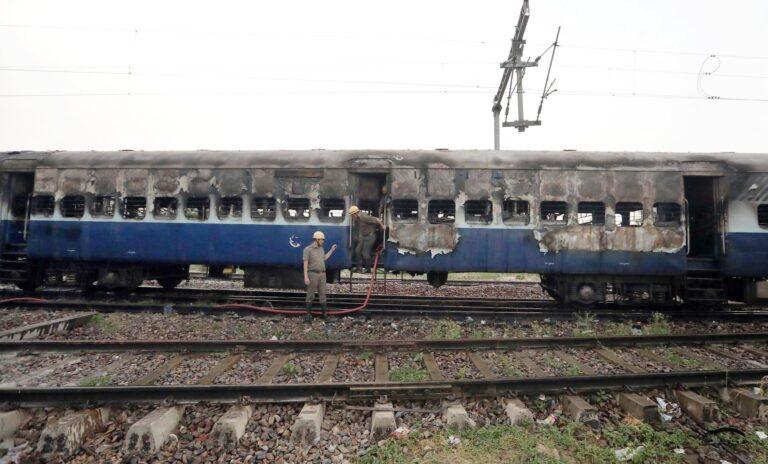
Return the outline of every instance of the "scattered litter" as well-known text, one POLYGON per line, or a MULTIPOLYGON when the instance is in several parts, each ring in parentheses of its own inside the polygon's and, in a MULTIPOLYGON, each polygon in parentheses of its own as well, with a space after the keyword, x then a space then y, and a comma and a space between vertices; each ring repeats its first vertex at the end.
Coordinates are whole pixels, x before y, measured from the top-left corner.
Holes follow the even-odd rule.
POLYGON ((731 464, 730 462, 725 460, 721 460, 720 463, 721 464, 731 464))
POLYGON ((393 330, 397 330, 398 328, 398 327, 393 321, 390 325, 393 330))
POLYGON ((629 461, 633 459, 640 452, 645 448, 642 445, 635 448, 628 448, 630 447, 619 449, 614 451, 615 457, 618 461, 629 461))
POLYGON ((685 454, 685 449, 681 448, 676 448, 673 450, 675 454, 685 454))
POLYGON ((274 335, 269 339, 272 341, 277 341, 278 339, 279 338, 275 335, 274 335))
POLYGON ((550 415, 545 418, 546 419, 537 420, 538 425, 545 425, 550 426, 554 425, 557 421, 557 416, 554 414, 550 414, 550 415))
POLYGON ((547 399, 545 395, 544 394, 540 394, 538 398, 541 401, 545 401, 547 399))
POLYGON ((762 431, 755 431, 755 433, 757 436, 761 441, 766 439, 767 437, 768 439, 768 434, 762 431))
POLYGON ((678 404, 666 401, 662 398, 656 396, 656 401, 662 418, 665 422, 669 422, 675 417, 679 416, 681 412, 678 404))
POLYGON ((471 316, 467 316, 466 319, 467 322, 473 322, 474 320, 471 316))
POLYGON ((410 429, 409 428, 404 426, 400 426, 389 435, 392 437, 398 439, 404 439, 408 437, 410 433, 410 429))
POLYGON ((448 438, 448 444, 456 446, 454 445, 457 445, 461 443, 461 442, 460 438, 452 435, 451 434, 448 438))
POLYGON ((482 325, 486 325, 486 320, 481 320, 480 323, 482 325))

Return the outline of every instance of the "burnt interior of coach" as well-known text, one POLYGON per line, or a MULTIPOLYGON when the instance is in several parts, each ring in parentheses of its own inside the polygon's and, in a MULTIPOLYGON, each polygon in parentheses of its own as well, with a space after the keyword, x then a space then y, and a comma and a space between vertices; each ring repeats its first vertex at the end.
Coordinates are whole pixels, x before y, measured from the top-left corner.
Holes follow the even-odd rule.
MULTIPOLYGON (((386 211, 388 195, 388 173, 382 172, 359 172, 357 173, 351 173, 350 179, 352 183, 352 188, 350 194, 350 205, 356 205, 362 211, 372 216, 386 220, 386 211)), ((355 223, 350 223, 351 230, 350 237, 350 250, 354 250, 357 244, 357 227, 355 223)), ((384 243, 385 235, 385 231, 377 230, 377 239, 373 249, 376 249, 384 243)))

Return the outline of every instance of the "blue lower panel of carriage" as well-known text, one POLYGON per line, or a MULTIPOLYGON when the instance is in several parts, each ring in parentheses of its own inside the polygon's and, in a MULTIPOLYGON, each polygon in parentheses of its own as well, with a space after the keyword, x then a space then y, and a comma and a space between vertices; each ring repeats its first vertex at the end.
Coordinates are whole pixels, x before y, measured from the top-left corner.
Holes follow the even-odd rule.
MULTIPOLYGON (((311 243, 312 232, 319 229, 327 235, 326 246, 336 243, 340 247, 328 263, 329 268, 346 268, 351 264, 351 253, 348 249, 348 227, 339 225, 302 225, 218 224, 76 221, 31 221, 29 229, 28 253, 31 257, 46 260, 147 263, 170 264, 178 263, 227 264, 296 267, 301 266, 302 249, 311 243)), ((413 255, 400 253, 390 244, 383 255, 382 262, 387 268, 411 271, 464 271, 647 275, 678 275, 685 272, 686 261, 684 253, 645 253, 614 251, 565 251, 558 253, 542 253, 532 231, 527 229, 499 229, 461 228, 459 245, 453 252, 432 257, 428 254, 413 255)))
POLYGON ((723 270, 725 274, 730 276, 753 277, 759 277, 768 276, 768 233, 753 232, 749 233, 729 233, 726 237, 726 251, 723 257, 723 270))

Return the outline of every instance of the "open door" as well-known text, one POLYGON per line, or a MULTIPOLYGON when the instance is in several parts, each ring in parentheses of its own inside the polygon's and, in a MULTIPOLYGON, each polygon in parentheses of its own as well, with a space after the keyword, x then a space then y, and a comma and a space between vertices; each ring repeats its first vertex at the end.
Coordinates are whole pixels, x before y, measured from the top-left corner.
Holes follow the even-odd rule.
MULTIPOLYGON (((353 173, 355 179, 351 203, 357 206, 361 211, 386 221, 388 173, 353 173)), ((357 244, 357 238, 358 234, 356 225, 350 222, 350 252, 353 253, 357 244)), ((377 240, 374 246, 374 250, 385 243, 385 233, 378 229, 377 236, 377 240)))
POLYGON ((689 259, 696 259, 717 261, 723 252, 722 245, 722 203, 719 198, 719 190, 720 178, 707 176, 685 176, 684 181, 686 208, 686 222, 688 236, 687 251, 689 259))

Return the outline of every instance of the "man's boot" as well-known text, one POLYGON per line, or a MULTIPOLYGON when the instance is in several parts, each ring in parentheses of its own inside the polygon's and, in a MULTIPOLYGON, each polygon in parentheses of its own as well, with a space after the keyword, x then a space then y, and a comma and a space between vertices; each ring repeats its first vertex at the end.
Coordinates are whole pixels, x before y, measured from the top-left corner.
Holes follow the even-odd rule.
POLYGON ((306 303, 306 314, 304 318, 304 322, 311 322, 312 320, 312 312, 311 314, 313 304, 311 302, 307 302, 309 303, 306 303))
POLYGON ((327 304, 326 303, 322 303, 322 310, 321 315, 322 319, 326 319, 328 310, 327 304))

